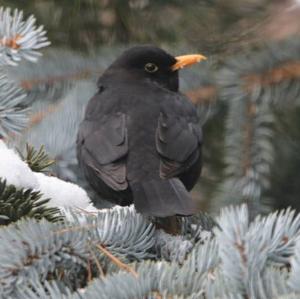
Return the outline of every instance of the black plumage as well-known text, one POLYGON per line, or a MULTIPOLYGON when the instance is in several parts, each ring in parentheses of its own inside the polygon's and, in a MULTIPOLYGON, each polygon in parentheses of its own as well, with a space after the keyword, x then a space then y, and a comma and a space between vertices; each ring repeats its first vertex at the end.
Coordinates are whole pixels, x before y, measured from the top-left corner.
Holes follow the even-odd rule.
POLYGON ((195 184, 201 172, 201 149, 202 135, 196 108, 185 96, 178 91, 178 71, 173 67, 179 60, 160 49, 153 46, 137 46, 126 51, 103 73, 98 82, 98 91, 88 104, 84 118, 79 129, 77 143, 77 156, 85 175, 93 188, 103 197, 116 204, 124 206, 133 203, 138 211, 146 215, 161 217, 176 215, 190 215, 196 212, 196 206, 188 192, 195 184))

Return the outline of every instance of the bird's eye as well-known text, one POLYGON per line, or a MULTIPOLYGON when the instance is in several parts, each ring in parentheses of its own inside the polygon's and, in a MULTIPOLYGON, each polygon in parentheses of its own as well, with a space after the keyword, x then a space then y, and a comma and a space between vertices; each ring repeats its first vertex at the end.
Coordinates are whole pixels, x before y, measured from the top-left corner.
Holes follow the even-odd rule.
POLYGON ((156 72, 158 69, 157 65, 156 65, 153 63, 147 63, 144 68, 147 72, 152 73, 156 72))

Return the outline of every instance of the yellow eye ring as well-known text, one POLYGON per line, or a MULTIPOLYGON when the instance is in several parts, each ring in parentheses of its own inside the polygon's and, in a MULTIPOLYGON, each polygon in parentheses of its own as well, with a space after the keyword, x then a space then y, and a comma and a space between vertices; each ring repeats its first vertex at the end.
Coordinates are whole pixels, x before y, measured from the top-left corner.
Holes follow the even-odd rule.
POLYGON ((147 72, 152 73, 156 72, 158 69, 157 65, 156 65, 153 63, 147 63, 144 68, 147 72))

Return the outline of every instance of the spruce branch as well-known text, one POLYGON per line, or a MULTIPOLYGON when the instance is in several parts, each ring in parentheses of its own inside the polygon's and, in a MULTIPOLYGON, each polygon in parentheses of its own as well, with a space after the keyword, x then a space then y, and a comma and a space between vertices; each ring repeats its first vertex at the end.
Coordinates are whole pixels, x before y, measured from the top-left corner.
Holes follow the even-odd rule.
POLYGON ((297 243, 294 250, 294 254, 291 260, 291 274, 288 284, 289 282, 289 286, 293 289, 293 291, 300 293, 299 277, 300 273, 300 240, 298 237, 297 243))
MULTIPOLYGON (((6 8, 0 7, 0 65, 15 65, 23 58, 32 61, 36 61, 40 53, 35 51, 50 44, 48 41, 42 26, 36 28, 35 23, 36 19, 31 15, 25 22, 23 19, 23 12, 16 9, 12 14, 10 8, 6 8)), ((7 138, 9 134, 14 134, 20 132, 27 124, 27 110, 25 102, 26 94, 14 84, 12 80, 8 79, 1 72, 0 77, 0 138, 7 138)))
POLYGON ((262 212, 262 194, 270 187, 270 171, 274 156, 273 140, 274 132, 273 124, 274 118, 271 103, 264 95, 263 88, 258 85, 250 91, 244 88, 244 73, 250 72, 252 57, 248 62, 244 56, 242 65, 241 59, 232 60, 228 64, 219 74, 219 82, 221 86, 220 98, 228 104, 228 115, 226 121, 225 158, 226 169, 225 170, 225 179, 222 183, 221 188, 221 195, 216 197, 224 204, 246 202, 249 204, 252 219, 257 213, 262 212))
MULTIPOLYGON (((140 259, 135 259, 135 263, 128 265, 136 272, 138 276, 118 268, 109 271, 105 268, 105 276, 91 280, 83 291, 78 289, 80 285, 73 280, 66 279, 67 275, 76 275, 86 283, 88 277, 96 277, 99 271, 94 272, 94 258, 103 266, 103 262, 97 254, 91 254, 91 246, 101 244, 102 248, 111 248, 110 252, 125 258, 124 250, 118 250, 117 238, 108 237, 111 234, 128 232, 130 236, 136 229, 139 217, 131 208, 117 208, 110 210, 104 210, 96 216, 69 211, 67 223, 54 224, 27 220, 0 230, 0 236, 3 246, 0 250, 9 252, 8 256, 0 254, 0 262, 4 266, 5 272, 0 268, 0 285, 7 286, 3 294, 10 294, 15 298, 22 298, 22 294, 26 294, 28 298, 69 298, 101 298, 105 299, 112 298, 199 298, 203 299, 228 298, 297 298, 299 291, 297 284, 300 219, 293 211, 289 210, 271 214, 266 217, 257 217, 253 223, 249 223, 249 211, 245 205, 240 207, 224 209, 217 220, 219 227, 215 226, 214 231, 215 237, 211 236, 196 243, 184 261, 170 263, 161 260, 160 255, 152 256, 153 261, 145 261, 147 255, 140 259), (96 238, 100 229, 108 236, 101 240, 96 238), (91 261, 90 275, 86 269, 91 261), (14 280, 8 279, 14 272, 14 280), (128 223, 128 227, 124 228, 124 223, 128 223), (60 276, 56 275, 59 268, 60 276), (24 246, 17 246, 20 242, 24 246), (27 267, 22 267, 24 262, 27 267)), ((129 257, 129 251, 134 252, 144 242, 139 242, 126 253, 129 257)))
POLYGON ((30 299, 84 299, 78 292, 74 293, 68 288, 62 285, 57 282, 50 282, 46 281, 42 283, 38 280, 31 280, 28 286, 18 286, 16 291, 14 294, 14 299, 21 299, 25 298, 30 299))
POLYGON ((28 114, 28 108, 24 104, 24 100, 26 96, 24 92, 20 89, 12 82, 1 72, 0 75, 0 138, 6 137, 10 134, 19 133, 26 127, 28 119, 27 112, 28 114))
POLYGON ((16 68, 4 68, 10 78, 14 79, 20 87, 26 91, 27 95, 26 101, 32 104, 39 103, 39 105, 45 104, 49 104, 53 107, 65 96, 72 90, 77 83, 88 80, 94 83, 93 90, 95 91, 95 84, 98 77, 107 66, 109 62, 110 58, 106 56, 104 58, 102 55, 92 56, 81 55, 74 52, 56 49, 47 49, 42 57, 37 64, 33 64, 27 61, 25 61, 16 68))
POLYGON ((174 236, 166 233, 162 230, 156 231, 155 240, 154 251, 159 258, 169 261, 175 261, 179 263, 183 263, 186 257, 193 247, 193 243, 185 238, 185 236, 174 236))
POLYGON ((136 277, 138 277, 138 275, 135 270, 134 270, 130 267, 121 261, 116 257, 109 252, 105 247, 100 244, 99 244, 95 246, 115 264, 121 269, 122 269, 129 272, 135 276, 136 277))
MULTIPOLYGON (((118 298, 123 299, 128 298, 218 298, 216 297, 206 297, 206 292, 205 287, 210 279, 217 279, 209 272, 212 268, 206 271, 205 267, 200 266, 200 263, 207 263, 203 259, 204 257, 201 253, 200 256, 193 254, 193 259, 189 260, 181 266, 177 263, 155 262, 144 261, 136 265, 136 270, 139 276, 135 277, 127 272, 120 271, 110 275, 100 280, 96 279, 87 287, 84 293, 85 298, 94 298, 98 293, 98 298, 118 298), (118 284, 118 288, 114 287, 118 284)), ((204 250, 208 257, 212 253, 208 245, 204 250)), ((195 251, 200 248, 195 246, 195 251)), ((215 258, 211 255, 211 259, 215 258)))
POLYGON ((18 140, 17 147, 23 150, 27 142, 37 148, 43 143, 47 152, 55 161, 55 164, 51 167, 51 171, 61 178, 68 181, 77 182, 79 170, 76 155, 75 145, 78 128, 80 122, 85 108, 85 103, 93 95, 95 86, 89 82, 81 82, 80 84, 75 86, 62 101, 51 104, 51 108, 49 108, 47 102, 36 102, 32 107, 35 116, 38 116, 34 123, 30 123, 28 130, 24 130, 22 137, 18 140))
POLYGON ((215 86, 213 85, 209 85, 211 86, 206 86, 200 87, 196 89, 189 90, 185 93, 188 98, 195 104, 199 105, 203 105, 213 103, 217 100, 217 91, 215 86))
POLYGON ((205 232, 212 233, 213 228, 218 225, 218 224, 213 217, 206 213, 202 212, 199 213, 188 217, 181 217, 181 225, 182 223, 181 234, 185 236, 186 236, 195 243, 204 241, 203 240, 203 236, 204 237, 203 233, 205 232))
POLYGON ((54 233, 54 228, 58 226, 43 220, 39 222, 35 220, 23 220, 14 225, 9 226, 0 230, 0 238, 3 245, 0 250, 1 254, 0 280, 1 284, 0 288, 1 292, 4 296, 11 296, 16 290, 15 288, 21 284, 28 285, 30 280, 34 280, 41 279, 43 282, 51 272, 54 275, 55 270, 59 269, 64 272, 78 271, 78 268, 85 267, 87 254, 86 246, 87 236, 83 231, 69 232, 62 234, 54 233))
POLYGON ((42 194, 37 191, 33 191, 29 189, 18 189, 12 185, 7 185, 5 180, 0 180, 0 213, 1 223, 6 225, 12 222, 15 222, 23 217, 39 219, 45 218, 49 221, 54 222, 61 220, 62 218, 57 208, 50 208, 46 206, 47 202, 51 199, 41 200, 42 194))
MULTIPOLYGON (((6 296, 12 295, 21 283, 25 286, 30 285, 30 281, 40 280, 42 282, 47 280, 60 279, 65 286, 73 289, 86 284, 88 262, 92 262, 96 266, 98 265, 93 260, 96 256, 101 266, 105 267, 106 275, 109 268, 109 263, 114 263, 121 257, 127 261, 141 259, 150 256, 149 249, 153 245, 152 232, 153 227, 131 209, 115 210, 107 212, 101 212, 96 217, 92 215, 81 215, 71 214, 72 222, 60 223, 55 224, 42 220, 38 222, 34 220, 24 220, 0 230, 0 238, 4 245, 0 248, 0 262, 2 266, 0 270, 0 291, 6 296), (103 257, 107 257, 107 251, 104 255, 101 250, 102 259, 98 254, 91 255, 91 248, 100 245, 110 251, 110 257, 103 265, 103 257), (113 262, 111 260, 112 255, 116 255, 113 262)), ((91 271, 94 277, 98 275, 98 271, 91 271)), ((122 264, 128 269, 128 265, 122 264)))
MULTIPOLYGON (((218 222, 222 230, 216 229, 215 233, 219 247, 220 257, 222 261, 224 274, 227 278, 230 285, 234 286, 238 285, 242 293, 246 294, 252 298, 263 298, 262 293, 266 292, 266 289, 271 282, 267 280, 270 276, 265 274, 269 265, 276 265, 288 267, 290 258, 293 254, 300 235, 300 215, 295 216, 295 211, 288 210, 270 214, 266 217, 257 217, 254 222, 250 224, 249 219, 249 212, 245 205, 237 208, 232 207, 226 208, 222 211, 218 222)), ((288 279, 284 279, 286 285, 288 279)), ((266 298, 271 297, 269 294, 266 298)))
POLYGON ((43 26, 36 27, 35 23, 36 21, 35 17, 31 15, 27 20, 23 20, 23 12, 16 9, 12 12, 10 8, 6 8, 0 7, 0 20, 1 24, 0 29, 0 65, 15 65, 23 58, 32 61, 36 61, 40 53, 36 51, 36 50, 49 45, 50 43, 45 35, 46 33, 43 28, 43 26))
POLYGON ((46 168, 50 166, 55 163, 55 161, 51 159, 50 159, 45 150, 44 146, 42 145, 39 150, 34 150, 36 149, 32 146, 28 144, 26 144, 26 154, 23 156, 21 153, 21 158, 26 162, 33 172, 44 172, 46 168))
POLYGON ((83 214, 78 211, 68 210, 65 213, 66 217, 71 225, 71 229, 74 224, 83 224, 89 227, 95 227, 95 229, 90 230, 91 238, 91 244, 96 245, 100 244, 104 245, 110 252, 118 257, 122 257, 130 261, 133 260, 141 260, 153 256, 149 253, 149 249, 154 245, 154 226, 141 215, 136 213, 133 207, 123 208, 116 207, 112 209, 100 211, 95 215, 83 214))
POLYGON ((72 81, 79 81, 90 78, 95 76, 99 76, 104 71, 102 70, 85 69, 81 69, 77 71, 77 72, 69 74, 64 74, 55 76, 51 76, 39 79, 23 80, 20 83, 22 88, 26 90, 31 90, 35 87, 41 85, 45 85, 52 86, 58 83, 72 81))

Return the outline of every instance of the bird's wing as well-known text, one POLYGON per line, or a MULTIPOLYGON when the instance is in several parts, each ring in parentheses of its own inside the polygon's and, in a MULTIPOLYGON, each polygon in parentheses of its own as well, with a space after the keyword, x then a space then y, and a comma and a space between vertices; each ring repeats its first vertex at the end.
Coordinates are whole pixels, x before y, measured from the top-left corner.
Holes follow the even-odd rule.
POLYGON ((97 120, 85 120, 81 123, 78 134, 77 143, 77 151, 79 163, 84 165, 84 168, 88 171, 92 172, 114 190, 118 191, 127 189, 128 185, 126 178, 126 166, 125 161, 128 150, 128 144, 126 122, 126 116, 121 112, 101 118, 101 122, 97 120))
POLYGON ((160 176, 163 178, 169 178, 177 176, 190 168, 195 162, 199 158, 202 139, 202 132, 195 107, 184 98, 179 103, 175 101, 175 107, 170 107, 168 109, 162 109, 158 122, 156 134, 156 148, 161 157, 160 170, 160 176))

